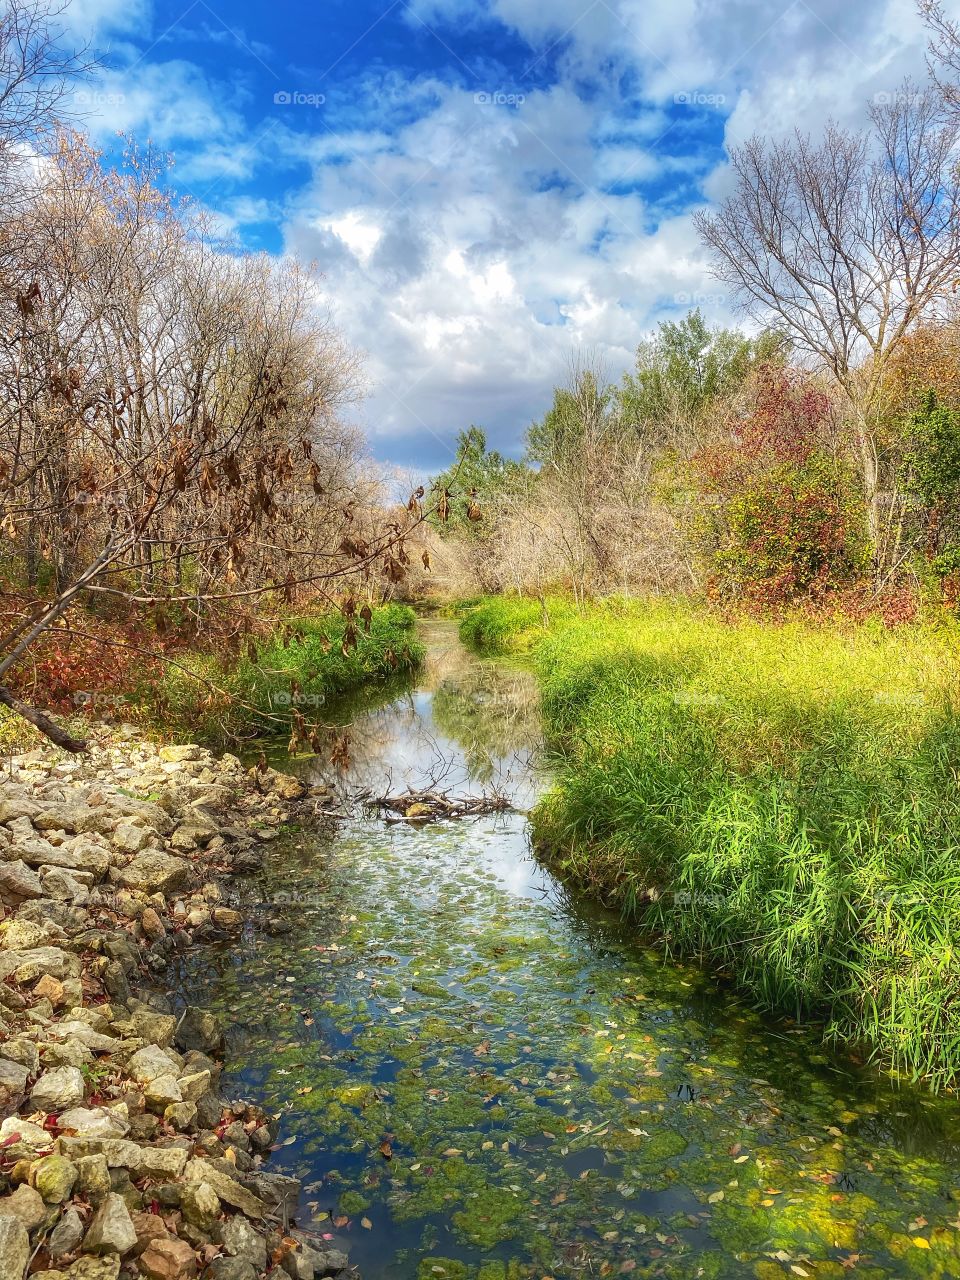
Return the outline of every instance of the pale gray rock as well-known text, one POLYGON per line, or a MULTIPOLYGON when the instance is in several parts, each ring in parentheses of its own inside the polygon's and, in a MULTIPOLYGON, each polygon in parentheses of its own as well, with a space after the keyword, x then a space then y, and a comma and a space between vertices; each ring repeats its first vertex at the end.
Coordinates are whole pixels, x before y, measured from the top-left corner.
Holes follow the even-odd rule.
POLYGON ((58 1113, 75 1105, 83 1100, 85 1093, 85 1081, 78 1067, 67 1066, 57 1068, 44 1072, 35 1083, 30 1094, 31 1105, 40 1110, 50 1113, 58 1113))
POLYGON ((137 1243, 137 1235, 127 1207, 122 1197, 112 1192, 105 1196, 90 1224, 83 1241, 83 1247, 86 1252, 99 1254, 113 1253, 122 1257, 133 1250, 137 1243))

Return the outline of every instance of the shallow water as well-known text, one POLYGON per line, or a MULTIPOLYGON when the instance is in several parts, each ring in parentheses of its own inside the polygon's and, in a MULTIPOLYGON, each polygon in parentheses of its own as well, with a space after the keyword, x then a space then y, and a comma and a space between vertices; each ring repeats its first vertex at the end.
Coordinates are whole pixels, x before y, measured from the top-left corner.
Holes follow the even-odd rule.
MULTIPOLYGON (((531 857, 523 812, 458 823, 394 826, 359 810, 336 828, 283 832, 272 842, 265 875, 249 892, 253 923, 240 944, 191 956, 181 993, 227 1013, 232 1026, 226 1093, 256 1099, 284 1116, 273 1166, 305 1180, 302 1221, 323 1240, 346 1249, 367 1280, 619 1275, 689 1277, 960 1276, 960 1107, 831 1057, 813 1032, 759 1018, 707 974, 637 944, 616 918, 571 898, 531 857), (271 937, 265 922, 279 914, 293 928, 271 937)), ((453 623, 422 623, 430 660, 414 689, 340 709, 350 760, 336 769, 313 757, 272 763, 332 782, 343 796, 432 784, 456 794, 501 788, 524 810, 541 787, 535 693, 530 674, 509 664, 476 659, 458 644, 453 623)))

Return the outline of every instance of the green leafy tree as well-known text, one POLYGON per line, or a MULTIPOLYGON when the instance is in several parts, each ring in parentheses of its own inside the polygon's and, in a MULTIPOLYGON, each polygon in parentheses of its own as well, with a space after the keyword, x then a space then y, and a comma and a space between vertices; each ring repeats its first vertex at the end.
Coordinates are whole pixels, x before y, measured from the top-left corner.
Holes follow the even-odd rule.
POLYGON ((929 392, 922 406, 911 418, 904 458, 905 477, 903 486, 920 510, 920 520, 928 559, 932 560, 934 569, 944 577, 956 575, 960 568, 960 412, 940 402, 934 392, 929 392))
POLYGON ((612 389, 604 385, 599 371, 586 367, 575 367, 567 386, 555 388, 553 404, 542 419, 532 424, 527 432, 527 456, 533 462, 542 466, 561 461, 577 453, 587 440, 598 441, 611 427, 612 389))
POLYGON ((670 435, 670 429, 691 425, 714 400, 737 390, 759 365, 783 362, 787 349, 781 336, 771 329, 752 339, 736 329, 710 328, 697 308, 679 322, 661 322, 654 336, 638 347, 635 373, 625 375, 616 395, 619 420, 624 427, 632 428, 639 437, 670 435))

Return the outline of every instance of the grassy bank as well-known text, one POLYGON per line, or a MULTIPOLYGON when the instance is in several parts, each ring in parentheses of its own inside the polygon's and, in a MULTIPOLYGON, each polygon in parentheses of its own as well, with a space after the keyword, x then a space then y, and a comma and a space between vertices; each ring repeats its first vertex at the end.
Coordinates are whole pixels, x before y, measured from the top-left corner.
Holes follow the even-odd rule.
POLYGON ((824 1016, 832 1038, 863 1044, 899 1068, 943 1085, 960 1081, 960 671, 955 631, 726 623, 681 604, 596 605, 584 616, 553 608, 547 627, 532 602, 497 599, 478 606, 463 622, 464 639, 500 651, 530 649, 541 681, 547 730, 563 755, 555 786, 534 814, 538 845, 563 873, 621 909, 683 954, 698 955, 725 969, 762 1005, 799 1016, 824 1016))
POLYGON ((160 685, 145 697, 147 712, 155 722, 158 718, 167 732, 211 745, 227 745, 232 739, 288 732, 292 717, 298 712, 309 725, 324 720, 324 707, 337 698, 368 685, 384 682, 399 674, 417 669, 424 650, 415 637, 415 614, 407 606, 391 605, 374 611, 368 632, 356 621, 356 645, 344 651, 343 640, 349 622, 338 613, 290 620, 283 632, 256 644, 256 652, 228 662, 214 655, 190 655, 181 663, 217 688, 205 686, 177 667, 167 667, 160 685))
MULTIPOLYGON (((415 613, 405 606, 390 605, 373 611, 369 632, 356 620, 356 646, 343 648, 348 621, 338 613, 290 619, 283 629, 269 638, 252 641, 241 656, 232 657, 213 652, 175 653, 170 665, 140 662, 124 672, 124 681, 103 687, 85 671, 79 696, 66 704, 80 703, 80 712, 58 716, 81 734, 90 718, 133 722, 169 741, 192 741, 216 748, 235 748, 241 742, 266 734, 288 733, 297 712, 309 726, 324 720, 324 708, 338 697, 418 668, 424 652, 415 636, 415 613)), ((39 736, 21 720, 0 708, 0 749, 22 749, 39 741, 39 736)))

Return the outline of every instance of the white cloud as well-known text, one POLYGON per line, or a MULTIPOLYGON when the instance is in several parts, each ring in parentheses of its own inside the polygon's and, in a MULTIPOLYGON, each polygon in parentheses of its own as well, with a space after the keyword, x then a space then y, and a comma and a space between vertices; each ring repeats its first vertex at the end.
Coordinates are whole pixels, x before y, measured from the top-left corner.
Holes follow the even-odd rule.
MULTIPOLYGON (((349 84, 318 85, 316 73, 292 68, 280 87, 303 94, 330 90, 324 108, 251 106, 242 77, 226 85, 185 59, 137 61, 131 45, 118 44, 118 66, 105 74, 102 89, 116 96, 100 113, 99 128, 129 130, 179 154, 176 176, 216 208, 228 230, 272 218, 282 220, 287 250, 320 263, 323 295, 351 340, 368 351, 371 392, 364 418, 380 452, 417 465, 439 461, 461 427, 477 420, 500 447, 516 448, 531 417, 543 411, 576 343, 599 351, 614 376, 631 363, 638 340, 663 316, 698 304, 714 322, 733 318, 693 232, 689 209, 701 180, 706 199, 722 193, 725 176, 718 143, 734 144, 755 131, 818 130, 828 116, 857 124, 873 94, 894 91, 905 74, 924 75, 924 38, 910 0, 555 0, 409 0, 406 11, 412 29, 427 23, 464 61, 455 68, 460 84, 373 65, 349 84), (505 23, 530 46, 526 66, 512 72, 471 70, 471 33, 492 19, 505 23), (268 198, 216 197, 217 183, 243 182, 269 163, 279 173, 306 162, 313 170, 306 188, 292 193, 279 180, 268 198), (514 106, 477 101, 501 92, 514 106)), ((117 0, 74 0, 93 31, 143 35, 151 21, 148 0, 131 8, 117 0)))

